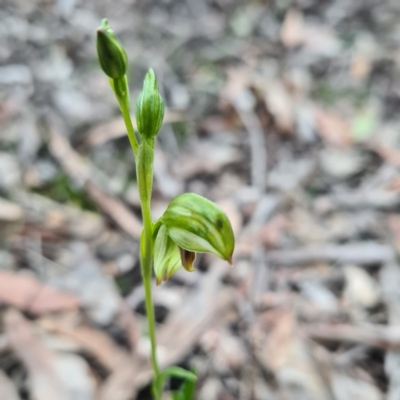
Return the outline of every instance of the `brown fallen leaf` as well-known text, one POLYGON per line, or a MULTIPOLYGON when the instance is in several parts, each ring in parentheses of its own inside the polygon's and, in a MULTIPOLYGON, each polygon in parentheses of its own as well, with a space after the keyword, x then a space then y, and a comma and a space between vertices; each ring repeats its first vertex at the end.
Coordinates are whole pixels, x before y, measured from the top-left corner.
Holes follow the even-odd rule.
POLYGON ((284 231, 288 228, 289 224, 287 219, 282 215, 277 215, 262 228, 260 234, 261 240, 264 245, 270 248, 278 247, 283 235, 284 231))
POLYGON ((127 340, 128 340, 132 356, 136 353, 137 346, 140 336, 139 325, 136 320, 134 315, 126 302, 121 302, 119 312, 116 318, 115 323, 123 329, 126 333, 127 340))
POLYGON ((291 310, 274 310, 262 314, 256 324, 251 327, 251 335, 255 349, 255 355, 261 364, 273 373, 282 391, 287 394, 288 398, 296 399, 305 396, 305 398, 323 400, 330 400, 329 391, 326 386, 319 370, 315 366, 307 344, 299 333, 297 321, 291 310))
POLYGON ((400 329, 398 325, 386 326, 388 325, 368 324, 353 325, 347 324, 316 324, 303 325, 301 331, 313 339, 336 342, 354 343, 387 350, 388 349, 399 351, 400 347, 400 329))
POLYGON ((352 61, 350 68, 350 72, 353 77, 357 79, 362 79, 366 78, 369 74, 371 70, 372 63, 370 58, 366 56, 361 54, 356 54, 358 55, 355 55, 352 61))
POLYGON ((187 180, 193 177, 202 174, 212 174, 219 173, 223 167, 239 162, 241 158, 240 153, 232 146, 219 146, 217 147, 211 143, 202 141, 197 141, 196 146, 190 149, 190 153, 186 154, 181 154, 179 158, 172 164, 171 169, 174 177, 183 180, 187 180))
POLYGON ((225 86, 221 92, 221 97, 231 103, 235 101, 236 97, 241 93, 246 90, 251 86, 251 80, 252 74, 250 69, 246 67, 230 67, 226 69, 227 79, 225 86))
POLYGON ((334 113, 323 110, 317 108, 315 111, 317 130, 321 137, 328 142, 334 144, 343 146, 347 146, 351 144, 352 140, 351 132, 349 124, 342 118, 334 113))
POLYGON ((294 47, 299 45, 303 42, 305 33, 304 26, 303 14, 299 11, 294 9, 290 9, 286 14, 283 22, 282 27, 280 34, 281 40, 285 47, 294 47))
POLYGON ((22 219, 23 214, 22 209, 19 205, 12 203, 7 200, 0 198, 0 221, 18 221, 22 219))
POLYGON ((0 197, 0 237, 4 238, 10 237, 14 235, 21 230, 23 219, 23 215, 22 208, 18 205, 0 197))
MULTIPOLYGON (((166 323, 159 328, 157 334, 158 341, 157 345, 160 367, 163 369, 170 365, 176 364, 186 356, 197 342, 205 330, 217 325, 225 313, 233 304, 233 293, 229 290, 221 290, 221 279, 229 267, 224 263, 217 261, 220 265, 211 268, 210 272, 201 279, 197 288, 188 298, 184 305, 169 317, 166 323), (198 309, 198 304, 202 304, 202 308, 198 309)), ((145 346, 131 357, 102 332, 88 327, 81 329, 73 329, 53 324, 52 328, 48 325, 44 324, 45 329, 55 329, 59 335, 63 333, 79 342, 88 351, 104 364, 111 372, 107 379, 101 387, 99 393, 100 400, 131 400, 137 391, 151 380, 152 372, 148 361, 150 356, 145 346)))
POLYGON ((309 53, 317 55, 329 56, 332 57, 338 55, 341 48, 341 44, 337 32, 325 25, 316 24, 309 22, 305 25, 305 29, 303 43, 304 49, 309 53))
POLYGON ((37 336, 33 324, 23 317, 21 313, 15 309, 11 309, 6 312, 4 316, 4 321, 5 331, 11 346, 28 370, 30 387, 33 400, 68 400, 67 392, 56 372, 55 361, 54 354, 44 346, 37 336))
POLYGON ((329 261, 335 263, 335 265, 351 264, 360 265, 370 265, 389 262, 393 260, 395 256, 395 252, 391 246, 372 241, 365 241, 361 242, 352 242, 338 245, 332 244, 308 246, 300 248, 294 249, 275 250, 268 252, 267 259, 271 264, 276 265, 295 266, 329 261))
POLYGON ((118 345, 104 332, 83 324, 75 325, 76 321, 71 321, 71 319, 60 317, 62 318, 48 318, 42 319, 40 323, 42 328, 50 332, 65 336, 69 339, 75 341, 83 350, 91 355, 108 370, 109 374, 104 383, 99 390, 99 399, 128 400, 134 397, 141 384, 145 384, 151 377, 151 371, 147 360, 131 357, 127 351, 118 345))
POLYGON ((200 128, 208 132, 218 132, 232 130, 232 131, 241 127, 240 121, 236 118, 226 118, 218 115, 218 116, 212 115, 214 116, 205 117, 200 123, 200 128))
POLYGON ((130 211, 128 207, 116 197, 113 196, 97 185, 91 178, 92 166, 77 153, 72 147, 65 137, 59 134, 55 127, 55 123, 49 117, 49 150, 61 165, 64 171, 72 178, 82 183, 84 188, 91 200, 97 204, 101 210, 111 217, 118 225, 121 229, 130 235, 135 238, 139 238, 141 233, 142 225, 138 218, 130 211))
MULTIPOLYGON (((263 191, 266 184, 266 177, 267 155, 263 126, 255 110, 257 100, 251 89, 254 85, 253 75, 247 66, 238 68, 228 68, 226 71, 228 78, 225 86, 221 92, 221 102, 227 101, 235 112, 244 128, 245 128, 249 136, 251 167, 251 184, 263 191)), ((203 161, 203 164, 208 164, 208 162, 203 161)))
POLYGON ((293 351, 293 347, 297 344, 295 343, 296 335, 296 321, 294 316, 291 312, 282 310, 277 310, 266 313, 266 326, 270 329, 265 351, 269 355, 268 360, 264 360, 271 366, 272 369, 276 370, 283 367, 282 366, 287 362, 291 352, 293 351))
POLYGON ((51 312, 78 309, 80 302, 79 298, 71 294, 61 292, 48 286, 44 285, 35 279, 25 275, 18 275, 10 272, 0 271, 0 302, 10 305, 37 315, 51 312))
POLYGON ((377 153, 382 158, 389 163, 395 166, 400 166, 400 152, 398 149, 386 147, 378 144, 371 143, 370 148, 377 153))
POLYGON ((39 194, 20 190, 15 196, 16 202, 22 207, 25 224, 21 236, 39 236, 44 240, 59 240, 59 235, 73 236, 76 239, 89 240, 99 236, 104 230, 106 226, 106 222, 102 216, 96 213, 84 210, 72 205, 59 203, 39 194))
POLYGON ((39 334, 36 325, 23 317, 17 310, 8 310, 4 319, 5 329, 10 345, 15 351, 28 370, 30 389, 30 393, 33 400, 69 400, 77 398, 82 399, 92 399, 94 395, 96 384, 94 379, 86 362, 81 356, 66 352, 68 351, 58 352, 54 351, 47 347, 45 338, 39 334))
POLYGON ((293 96, 286 85, 281 82, 277 81, 268 85, 265 100, 267 108, 274 118, 274 122, 279 132, 289 135, 293 134, 295 123, 295 104, 293 96))
POLYGON ((65 336, 79 344, 82 349, 94 356, 97 360, 99 362, 111 372, 117 370, 121 364, 127 364, 132 361, 127 353, 112 340, 107 334, 102 331, 83 324, 75 325, 73 320, 72 322, 70 318, 53 318, 50 317, 41 319, 40 323, 41 327, 50 332, 65 336))
POLYGON ((118 199, 108 194, 98 186, 91 181, 87 181, 85 185, 87 192, 93 201, 98 205, 100 209, 111 217, 120 227, 124 231, 134 238, 139 239, 142 228, 142 224, 130 210, 118 199))
POLYGON ((20 111, 20 108, 18 104, 11 100, 6 100, 2 99, 0 103, 0 124, 4 124, 11 120, 13 118, 17 116, 20 111))
POLYGON ((231 268, 226 262, 216 259, 210 267, 210 271, 201 278, 199 278, 196 288, 185 300, 184 304, 175 311, 160 328, 157 335, 158 339, 158 348, 160 351, 159 363, 163 369, 173 363, 179 362, 192 348, 197 342, 204 331, 209 328, 218 324, 225 312, 233 305, 234 299, 234 293, 230 290, 223 287, 221 280, 231 268))
POLYGON ((249 356, 240 338, 232 334, 226 327, 217 325, 207 330, 201 339, 202 346, 206 352, 212 354, 213 360, 213 368, 221 374, 228 372, 231 370, 238 370, 244 366, 248 362, 249 356))
POLYGON ((398 192, 400 192, 400 176, 398 176, 389 182, 388 188, 391 190, 398 192))
POLYGON ((393 240, 398 254, 400 254, 400 215, 394 214, 388 216, 388 224, 390 229, 392 233, 393 240))

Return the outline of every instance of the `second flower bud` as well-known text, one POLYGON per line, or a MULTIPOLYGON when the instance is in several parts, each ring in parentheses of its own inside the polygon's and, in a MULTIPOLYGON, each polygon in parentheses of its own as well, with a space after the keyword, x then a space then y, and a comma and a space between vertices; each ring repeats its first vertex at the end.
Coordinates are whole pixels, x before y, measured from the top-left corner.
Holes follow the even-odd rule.
POLYGON ((138 131, 143 138, 152 140, 157 134, 161 127, 164 116, 164 103, 158 89, 157 79, 153 70, 149 69, 144 80, 143 89, 136 103, 136 119, 138 131))

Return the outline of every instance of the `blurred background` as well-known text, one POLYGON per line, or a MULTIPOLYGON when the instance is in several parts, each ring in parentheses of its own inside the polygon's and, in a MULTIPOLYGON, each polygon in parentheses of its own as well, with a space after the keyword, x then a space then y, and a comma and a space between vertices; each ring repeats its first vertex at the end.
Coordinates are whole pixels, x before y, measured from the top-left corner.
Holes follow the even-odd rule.
MULTIPOLYGON (((147 67, 155 70, 168 111, 156 145, 153 213, 158 218, 174 196, 189 190, 217 202, 231 218, 237 240, 233 268, 211 256, 201 255, 194 274, 181 271, 154 291, 160 362, 163 367, 173 364, 197 369, 198 379, 196 400, 400 400, 400 270, 397 257, 400 247, 400 5, 399 0, 274 0, 245 1, 225 0, 0 0, 0 400, 150 400, 149 350, 138 259, 138 240, 141 228, 140 211, 133 158, 108 80, 98 66, 95 49, 95 29, 106 16, 129 55, 129 78, 132 100, 137 99, 147 67)), ((168 388, 175 389, 181 382, 171 381, 168 388)))

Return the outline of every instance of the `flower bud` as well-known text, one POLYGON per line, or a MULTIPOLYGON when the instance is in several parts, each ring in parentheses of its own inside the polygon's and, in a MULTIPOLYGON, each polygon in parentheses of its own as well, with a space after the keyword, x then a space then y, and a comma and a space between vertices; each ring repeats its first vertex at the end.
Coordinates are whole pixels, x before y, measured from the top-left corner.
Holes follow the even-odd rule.
MULTIPOLYGON (((231 263, 234 246, 234 236, 230 222, 226 215, 217 205, 201 196, 191 193, 186 193, 175 198, 171 202, 161 219, 161 223, 167 227, 168 234, 177 246, 189 252, 206 252, 214 254, 231 263)), ((186 255, 182 260, 183 263, 188 260, 186 255)))
POLYGON ((154 139, 161 127, 164 115, 164 103, 160 93, 159 95, 157 80, 153 70, 149 69, 144 80, 143 89, 136 103, 136 121, 138 130, 142 137, 149 139, 154 139))
POLYGON ((127 56, 125 51, 115 36, 113 31, 108 23, 107 19, 103 19, 100 26, 97 29, 97 49, 98 57, 101 67, 105 73, 107 75, 111 78, 116 79, 124 77, 127 70, 127 56))

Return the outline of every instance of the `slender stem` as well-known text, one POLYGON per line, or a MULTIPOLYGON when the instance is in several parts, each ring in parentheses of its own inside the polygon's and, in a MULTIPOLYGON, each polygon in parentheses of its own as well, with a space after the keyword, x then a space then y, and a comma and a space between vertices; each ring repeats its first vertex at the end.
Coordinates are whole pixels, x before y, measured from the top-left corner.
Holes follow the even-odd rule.
MULTIPOLYGON (((153 252, 153 239, 152 237, 153 223, 150 204, 151 196, 145 191, 150 188, 145 188, 141 185, 139 185, 140 198, 143 223, 143 230, 140 242, 141 255, 140 259, 142 279, 145 291, 145 303, 149 334, 151 345, 151 360, 154 373, 154 380, 153 393, 156 400, 161 400, 162 392, 162 388, 157 384, 160 371, 158 364, 156 350, 156 335, 154 306, 152 298, 152 274, 153 252)), ((116 94, 127 131, 129 139, 136 161, 141 158, 136 158, 139 148, 129 111, 129 102, 127 84, 126 79, 112 82, 113 89, 116 94)), ((152 164, 145 166, 136 165, 137 181, 146 182, 146 177, 140 175, 145 170, 152 169, 152 164)))
POLYGON ((156 349, 155 323, 154 308, 152 299, 151 280, 146 278, 144 281, 146 301, 146 310, 148 321, 149 334, 150 338, 151 346, 151 355, 152 363, 155 375, 158 376, 160 372, 157 360, 156 349))
POLYGON ((154 312, 154 307, 152 297, 152 263, 153 255, 152 232, 153 223, 151 217, 150 208, 146 204, 142 204, 142 208, 144 227, 144 233, 142 239, 144 242, 142 247, 144 253, 141 260, 142 276, 144 285, 145 293, 146 312, 148 321, 148 326, 151 345, 151 357, 156 379, 160 372, 157 360, 156 353, 155 317, 154 312))
MULTIPOLYGON (((148 324, 148 330, 151 346, 151 359, 154 372, 154 378, 153 393, 156 400, 160 400, 162 390, 159 386, 158 379, 160 372, 157 360, 156 347, 156 334, 154 308, 152 297, 152 274, 153 252, 153 222, 151 214, 151 208, 150 204, 151 196, 151 188, 145 186, 141 183, 147 182, 146 175, 150 171, 152 172, 152 158, 142 157, 137 157, 137 178, 139 189, 143 223, 143 229, 140 246, 141 252, 141 270, 143 283, 145 291, 145 298, 146 312, 148 324), (146 163, 142 165, 139 163, 146 163)), ((143 146, 153 149, 144 142, 143 146)))
POLYGON ((126 75, 122 78, 114 79, 110 78, 109 81, 112 89, 117 99, 124 121, 126 127, 129 140, 135 156, 136 156, 138 149, 138 144, 132 122, 131 120, 129 111, 130 107, 129 89, 128 82, 126 75))
MULTIPOLYGON (((154 381, 157 382, 160 372, 157 359, 156 348, 156 337, 155 320, 154 307, 152 297, 152 271, 153 249, 153 242, 152 235, 153 223, 151 215, 150 202, 144 199, 141 203, 143 222, 143 233, 141 239, 141 249, 142 253, 141 260, 141 268, 142 276, 145 292, 145 302, 149 336, 151 345, 151 359, 154 372, 154 381)), ((154 386, 154 395, 157 400, 161 399, 161 392, 159 387, 156 383, 154 386)), ((137 168, 138 172, 141 168, 137 168)))
POLYGON ((132 122, 130 117, 129 108, 124 104, 120 103, 120 108, 124 121, 126 127, 129 140, 134 153, 134 155, 136 155, 138 150, 138 144, 134 130, 132 122))

